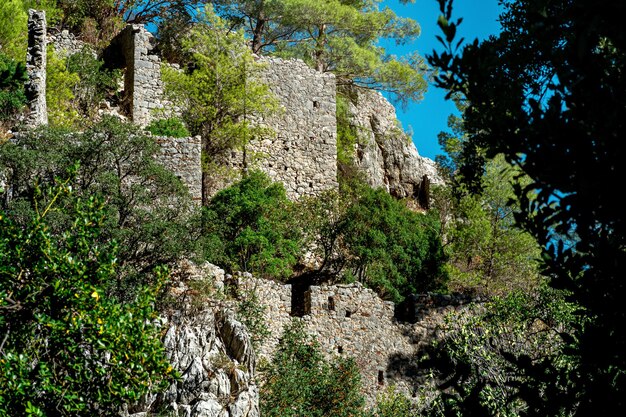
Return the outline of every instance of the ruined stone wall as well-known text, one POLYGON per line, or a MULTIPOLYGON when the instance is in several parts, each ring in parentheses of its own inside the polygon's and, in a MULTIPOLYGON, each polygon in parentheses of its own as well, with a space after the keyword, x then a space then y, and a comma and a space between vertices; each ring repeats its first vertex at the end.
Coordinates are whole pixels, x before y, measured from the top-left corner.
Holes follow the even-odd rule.
POLYGON ((243 297, 250 296, 249 291, 254 291, 258 299, 265 307, 264 318, 270 334, 264 342, 257 348, 257 355, 261 357, 270 358, 275 349, 282 334, 282 330, 291 320, 291 296, 292 286, 288 284, 284 284, 254 277, 247 272, 236 277, 238 289, 238 296, 243 297))
POLYGON ((390 383, 399 384, 388 372, 390 358, 399 355, 414 356, 415 347, 394 320, 394 303, 381 300, 372 290, 362 287, 359 283, 350 285, 312 286, 306 294, 307 312, 303 319, 309 332, 314 335, 326 353, 354 358, 362 376, 362 383, 370 401, 374 400, 376 393, 385 389, 390 383))
MULTIPOLYGON (((333 285, 311 286, 305 295, 305 313, 302 318, 306 331, 318 341, 327 357, 341 356, 354 358, 361 373, 366 397, 370 406, 375 400, 377 395, 391 385, 411 396, 417 392, 421 383, 416 363, 420 350, 442 335, 445 328, 445 318, 448 314, 462 309, 473 300, 458 296, 444 296, 433 294, 417 295, 406 300, 415 316, 412 322, 398 321, 395 317, 395 307, 393 303, 382 300, 375 292, 356 283, 347 285, 333 285)), ((271 334, 257 350, 257 356, 270 359, 282 334, 283 329, 292 319, 291 286, 256 278, 246 273, 234 277, 240 297, 250 296, 245 292, 253 289, 258 299, 265 307, 264 319, 271 334)))
POLYGON ((25 85, 25 90, 29 105, 30 112, 26 122, 29 127, 34 127, 47 124, 48 120, 46 98, 46 71, 47 33, 45 11, 39 11, 31 9, 28 12, 28 44, 26 66, 28 76, 28 80, 25 85))
POLYGON ((105 53, 105 57, 113 55, 116 51, 123 55, 124 61, 120 66, 125 66, 124 86, 126 106, 131 120, 139 126, 147 126, 153 119, 158 117, 157 113, 168 105, 163 100, 163 83, 160 75, 161 59, 153 52, 155 45, 155 38, 143 25, 133 24, 128 26, 117 35, 105 53))
MULTIPOLYGON (((54 47, 55 52, 57 56, 63 59, 75 54, 81 52, 87 44, 77 38, 71 33, 67 30, 64 30, 57 34, 49 36, 49 41, 54 47)), ((95 56, 95 49, 94 54, 95 56)))
POLYGON ((175 138, 171 137, 155 137, 156 142, 160 145, 160 160, 166 168, 172 171, 188 188, 192 199, 199 204, 202 199, 202 186, 201 159, 201 139, 199 135, 194 137, 175 138))
MULTIPOLYGON (((336 125, 336 84, 334 75, 320 73, 306 65, 303 61, 294 59, 287 60, 275 58, 262 57, 258 60, 266 65, 261 74, 262 81, 268 84, 270 90, 278 99, 280 110, 267 118, 258 122, 273 129, 276 133, 275 137, 259 140, 254 140, 249 144, 247 155, 253 154, 255 161, 249 163, 270 175, 271 180, 283 182, 289 198, 296 199, 308 195, 316 195, 325 190, 337 188, 336 147, 337 140, 336 125)), ((243 155, 235 152, 229 164, 237 168, 243 168, 243 155)))

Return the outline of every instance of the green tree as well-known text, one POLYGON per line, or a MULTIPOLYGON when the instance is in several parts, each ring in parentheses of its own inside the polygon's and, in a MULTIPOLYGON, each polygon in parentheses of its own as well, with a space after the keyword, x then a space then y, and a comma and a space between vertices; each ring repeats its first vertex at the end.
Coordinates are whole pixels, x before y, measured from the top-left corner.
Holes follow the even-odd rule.
POLYGON ((168 1, 156 0, 57 0, 58 5, 62 12, 61 26, 81 34, 83 38, 94 44, 105 44, 116 35, 125 23, 147 24, 151 23, 155 24, 161 23, 164 18, 171 17, 171 12, 189 12, 207 1, 203 0, 172 0, 168 1))
POLYGON ((232 270, 250 271, 265 277, 284 279, 291 275, 300 253, 300 233, 290 219, 293 204, 288 200, 283 186, 279 183, 272 183, 266 175, 258 171, 252 171, 240 181, 219 192, 210 200, 203 213, 204 219, 204 235, 211 243, 212 251, 207 254, 209 261, 226 266, 232 270))
MULTIPOLYGON (((199 227, 193 225, 194 215, 192 203, 184 184, 158 162, 159 146, 153 139, 142 134, 136 127, 113 118, 106 119, 81 133, 71 133, 50 129, 38 130, 21 135, 14 141, 0 144, 0 165, 5 173, 6 188, 2 191, 0 207, 26 219, 34 216, 31 202, 37 194, 37 185, 49 184, 57 177, 64 178, 67 166, 80 163, 73 189, 77 197, 99 196, 107 201, 105 223, 99 235, 102 244, 113 239, 119 243, 117 263, 119 274, 110 283, 110 290, 132 299, 136 288, 143 286, 144 273, 159 265, 172 263, 184 255, 192 256, 195 249, 194 241, 198 240, 199 227), (33 177, 38 179, 38 184, 32 182, 33 177)), ((49 225, 59 232, 71 228, 72 218, 63 215, 63 210, 57 210, 49 220, 49 225)), ((58 201, 59 208, 69 203, 62 199, 58 201)))
MULTIPOLYGON (((542 285, 539 290, 531 292, 520 290, 513 291, 502 297, 495 297, 486 305, 447 316, 443 327, 442 338, 427 348, 419 364, 424 373, 432 373, 438 383, 438 390, 425 414, 431 416, 487 415, 512 416, 524 415, 535 406, 525 401, 525 391, 539 389, 546 395, 563 400, 562 393, 567 391, 569 382, 564 376, 575 368, 576 363, 568 354, 562 336, 573 334, 573 323, 581 322, 575 314, 579 307, 566 301, 567 294, 542 285), (533 372, 544 372, 544 364, 551 364, 550 369, 554 381, 537 381, 533 372), (518 361, 527 361, 532 363, 527 372, 520 372, 518 361)), ((549 415, 567 415, 567 407, 560 400, 549 405, 549 415)))
MULTIPOLYGON (((205 185, 210 188, 210 170, 219 165, 226 152, 232 149, 240 149, 245 151, 245 146, 251 139, 268 136, 271 132, 257 123, 252 123, 250 118, 266 115, 276 108, 275 100, 270 94, 267 86, 258 81, 259 64, 255 63, 250 51, 246 48, 242 32, 234 32, 228 33, 226 23, 214 13, 208 5, 203 14, 199 17, 200 23, 194 26, 188 38, 184 40, 183 47, 186 53, 192 57, 185 71, 178 71, 167 66, 162 70, 168 96, 182 109, 182 116, 192 134, 202 136, 205 160, 205 185)), ((244 165, 250 162, 244 151, 244 165)))
POLYGON ((398 17, 390 8, 379 9, 380 0, 225 0, 218 2, 218 12, 235 25, 245 28, 251 40, 252 51, 258 54, 265 51, 282 56, 301 58, 322 73, 330 71, 336 74, 339 84, 356 84, 364 87, 389 91, 404 102, 420 99, 427 86, 424 77, 427 70, 424 60, 416 53, 400 57, 388 54, 377 42, 382 38, 390 39, 399 44, 411 41, 420 34, 419 25, 411 19, 398 17))
POLYGON ((317 273, 326 280, 352 281, 358 280, 376 291, 381 297, 398 302, 411 293, 442 289, 446 279, 443 248, 441 243, 439 220, 434 212, 425 214, 410 211, 404 203, 395 199, 381 189, 373 189, 362 183, 355 181, 345 186, 341 194, 332 192, 302 202, 302 220, 298 223, 306 225, 304 229, 306 242, 322 261, 317 273))
MULTIPOLYGON (((72 194, 72 180, 57 180, 51 188, 40 188, 33 184, 36 192, 28 202, 32 215, 28 217, 16 216, 14 211, 0 210, 0 375, 0 416, 76 416, 111 415, 118 413, 123 403, 136 401, 149 390, 165 388, 173 370, 166 361, 155 320, 157 315, 152 306, 159 286, 141 289, 132 301, 123 303, 107 292, 110 282, 117 278, 117 244, 112 240, 102 241, 101 236, 108 213, 101 199, 92 197, 81 198, 72 194), (69 227, 58 231, 53 218, 58 214, 69 217, 69 227), (58 205, 64 199, 68 204, 58 205)), ((164 284, 165 272, 157 269, 150 273, 159 285, 164 284)))
POLYGON ((450 277, 449 288, 456 291, 469 291, 487 295, 502 294, 518 289, 530 290, 538 284, 540 267, 540 247, 533 236, 516 226, 514 215, 520 212, 519 202, 515 199, 514 185, 525 179, 520 173, 505 162, 500 155, 487 163, 483 179, 483 191, 479 194, 461 194, 457 197, 449 193, 443 198, 452 199, 453 208, 442 215, 452 217, 447 222, 444 230, 450 277))
POLYGON ((363 415, 364 399, 361 394, 360 374, 353 359, 336 358, 329 360, 324 359, 318 343, 304 331, 302 323, 294 320, 285 329, 268 369, 264 370, 263 381, 261 388, 261 411, 264 416, 289 417, 309 416, 314 417, 332 416, 345 417, 354 417, 363 415))
POLYGON ((67 60, 64 58, 59 58, 52 47, 49 47, 47 54, 47 73, 46 98, 49 122, 50 126, 69 129, 77 126, 83 120, 80 116, 75 101, 74 87, 79 83, 80 79, 79 75, 70 71, 67 67, 67 60))
POLYGON ((0 51, 4 54, 19 62, 25 62, 26 55, 27 27, 27 21, 28 17, 23 8, 23 0, 8 0, 0 4, 0 51))
POLYGON ((626 342, 623 271, 626 265, 626 221, 623 214, 620 192, 616 192, 615 179, 626 177, 621 157, 624 153, 623 122, 626 118, 626 48, 626 33, 620 19, 626 8, 622 2, 521 0, 505 2, 501 34, 480 43, 476 41, 460 49, 455 49, 458 20, 452 21, 451 2, 443 0, 440 24, 444 33, 446 50, 431 57, 431 63, 442 70, 437 84, 466 99, 465 124, 468 137, 463 149, 460 169, 471 190, 480 187, 484 159, 502 153, 508 162, 519 167, 532 180, 528 185, 516 187, 515 192, 520 201, 519 224, 533 235, 543 247, 544 268, 553 287, 570 290, 570 299, 581 306, 580 314, 591 321, 577 326, 573 338, 565 338, 571 355, 580 365, 573 371, 560 376, 554 363, 537 363, 525 358, 515 361, 520 371, 529 375, 528 387, 519 394, 529 407, 525 415, 555 415, 563 407, 575 415, 623 414, 626 407, 626 342), (564 389, 542 391, 541 384, 564 389), (569 385, 560 384, 556 378, 567 378, 569 385))

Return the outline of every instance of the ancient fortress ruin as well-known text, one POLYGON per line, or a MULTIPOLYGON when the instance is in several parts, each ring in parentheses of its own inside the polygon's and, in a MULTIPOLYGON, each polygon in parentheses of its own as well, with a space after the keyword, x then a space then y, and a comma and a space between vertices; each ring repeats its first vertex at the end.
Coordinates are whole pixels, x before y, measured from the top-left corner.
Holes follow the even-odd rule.
MULTIPOLYGON (((336 83, 333 74, 319 73, 301 61, 259 57, 266 64, 261 76, 278 100, 281 109, 261 122, 275 131, 276 135, 270 139, 252 140, 248 146, 250 153, 260 156, 254 164, 276 181, 283 182, 289 198, 296 199, 337 187, 337 156, 336 83)), ((377 92, 360 91, 351 107, 352 121, 362 134, 363 144, 356 149, 357 163, 373 187, 383 187, 398 198, 411 197, 423 202, 429 182, 440 182, 433 161, 419 156, 411 140, 396 127, 395 108, 377 92)), ((147 126, 151 121, 176 112, 171 103, 164 99, 160 57, 155 53, 155 38, 141 25, 128 25, 112 41, 101 55, 106 67, 123 69, 124 85, 122 104, 109 112, 125 117, 141 127, 147 126)), ((84 45, 67 31, 54 35, 47 35, 45 12, 29 10, 29 38, 27 60, 28 81, 26 90, 30 105, 28 123, 31 127, 47 124, 46 91, 46 49, 50 42, 60 56, 68 56, 81 50, 84 45)), ((203 184, 201 165, 202 144, 200 138, 157 138, 162 148, 162 162, 188 186, 194 200, 201 201, 216 191, 203 184)), ((237 169, 251 168, 241 157, 241 152, 233 152, 229 165, 237 169)))
MULTIPOLYGON (((411 320, 398 322, 393 303, 383 301, 374 292, 359 285, 311 286, 304 294, 304 299, 295 299, 291 286, 254 278, 244 273, 236 279, 239 291, 254 290, 266 309, 264 314, 272 336, 259 348, 259 356, 269 357, 278 343, 283 327, 295 316, 299 316, 327 353, 355 357, 362 372, 366 391, 371 395, 392 384, 403 386, 407 392, 414 392, 414 359, 419 350, 437 331, 445 313, 462 305, 464 300, 441 300, 430 297, 416 299, 411 308, 411 320)), ((290 198, 295 199, 337 187, 337 160, 336 83, 333 74, 322 74, 310 68, 303 61, 261 57, 266 64, 262 77, 280 103, 282 110, 262 121, 277 132, 273 138, 250 142, 251 150, 260 155, 257 166, 275 180, 283 183, 290 198)), ((428 184, 441 182, 432 161, 419 156, 410 138, 397 127, 395 109, 381 94, 369 91, 358 91, 350 105, 351 121, 364 139, 356 147, 356 163, 373 187, 382 187, 398 198, 413 198, 427 206, 428 184)), ((154 37, 141 25, 128 25, 111 43, 102 56, 107 66, 124 70, 124 88, 122 105, 114 111, 143 127, 172 109, 171 103, 164 100, 160 70, 162 61, 155 52, 154 37)), ((61 56, 67 56, 82 50, 83 44, 67 31, 48 37, 44 12, 30 10, 29 14, 28 73, 27 93, 30 105, 28 124, 32 127, 47 124, 46 91, 46 49, 49 42, 61 56)), ((200 202, 210 191, 203 188, 201 164, 202 142, 200 137, 177 138, 157 137, 163 164, 170 169, 187 185, 194 200, 200 202)), ((232 155, 233 166, 245 169, 240 153, 232 155)), ((187 376, 191 382, 199 378, 197 374, 187 376)))

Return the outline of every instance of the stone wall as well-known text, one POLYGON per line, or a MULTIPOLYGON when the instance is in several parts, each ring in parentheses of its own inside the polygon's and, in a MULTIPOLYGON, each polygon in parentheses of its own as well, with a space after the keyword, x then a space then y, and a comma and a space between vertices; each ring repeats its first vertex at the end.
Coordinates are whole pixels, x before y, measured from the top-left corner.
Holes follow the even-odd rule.
MULTIPOLYGON (((305 328, 320 344, 325 354, 329 357, 337 355, 354 358, 361 373, 365 396, 369 405, 373 404, 377 395, 391 385, 411 396, 417 393, 422 382, 419 371, 415 366, 420 350, 440 336, 445 326, 444 319, 448 314, 466 308, 473 300, 460 296, 445 296, 434 294, 424 294, 408 297, 407 302, 403 307, 414 314, 411 321, 400 321, 396 319, 394 303, 383 300, 373 291, 356 283, 347 285, 331 285, 311 286, 305 294, 304 316, 300 319, 305 324, 305 328)), ((292 286, 252 277, 248 272, 234 277, 239 298, 249 296, 247 291, 254 290, 259 300, 265 307, 264 318, 270 332, 269 337, 257 349, 257 356, 270 359, 282 334, 283 329, 292 319, 292 286)))
MULTIPOLYGON (((268 174, 272 180, 283 182, 289 198, 296 199, 308 195, 316 195, 325 190, 337 188, 336 145, 337 141, 336 124, 336 84, 334 75, 319 73, 300 60, 293 59, 287 60, 275 58, 262 57, 257 59, 266 65, 261 74, 262 81, 268 84, 270 90, 278 99, 280 110, 267 118, 258 122, 273 129, 276 133, 275 137, 250 142, 247 154, 255 154, 255 161, 250 164, 268 174)), ((243 153, 234 153, 228 164, 240 169, 244 167, 243 153)))
POLYGON ((354 358, 361 372, 364 389, 370 401, 375 399, 376 394, 391 384, 401 385, 402 381, 395 379, 387 372, 391 358, 397 355, 414 356, 415 348, 410 339, 403 334, 402 327, 397 324, 394 318, 394 303, 382 301, 373 291, 357 283, 352 285, 312 286, 305 296, 307 308, 303 319, 309 332, 313 334, 327 354, 354 358))
POLYGON ((202 186, 201 159, 201 139, 199 135, 195 137, 176 138, 168 137, 155 137, 156 142, 160 145, 160 149, 161 161, 165 167, 173 172, 188 188, 192 199, 199 204, 202 200, 202 186))
POLYGON ((399 126, 394 106, 378 92, 359 89, 355 89, 348 94, 351 98, 350 109, 350 122, 357 130, 359 137, 359 143, 356 149, 356 164, 364 174, 371 186, 384 188, 390 194, 398 198, 410 197, 420 201, 422 206, 428 204, 428 183, 440 184, 444 183, 437 171, 434 161, 420 156, 411 138, 405 134, 399 126))
POLYGON ((133 24, 127 26, 114 38, 109 46, 104 52, 105 65, 112 67, 125 68, 124 83, 124 101, 130 119, 139 126, 146 126, 156 117, 159 110, 163 111, 167 105, 163 100, 163 83, 160 75, 161 61, 158 55, 154 54, 155 40, 152 34, 142 25, 133 24))
POLYGON ((34 127, 47 124, 48 120, 46 98, 46 71, 47 35, 45 11, 39 11, 31 9, 28 12, 28 44, 26 66, 28 76, 28 80, 25 85, 25 90, 29 105, 30 112, 26 122, 29 127, 34 127))
MULTIPOLYGON (((67 30, 64 30, 59 33, 55 35, 49 35, 49 43, 53 45, 55 52, 57 56, 63 59, 75 54, 81 52, 86 45, 85 43, 77 38, 71 33, 67 30)), ((95 50, 94 53, 95 56, 95 50)))

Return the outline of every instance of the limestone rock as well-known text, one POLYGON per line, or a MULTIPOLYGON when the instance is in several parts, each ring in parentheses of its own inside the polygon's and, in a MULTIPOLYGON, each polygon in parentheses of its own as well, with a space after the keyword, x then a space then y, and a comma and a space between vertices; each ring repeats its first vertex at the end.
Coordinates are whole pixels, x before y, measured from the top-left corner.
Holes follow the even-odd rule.
MULTIPOLYGON (((254 381, 254 373, 256 358, 246 326, 237 321, 233 312, 219 304, 207 303, 199 312, 197 304, 187 301, 179 306, 165 321, 169 327, 163 339, 168 359, 173 367, 180 375, 180 379, 172 384, 165 392, 150 396, 130 410, 135 413, 162 411, 178 417, 259 417, 259 393, 254 381)), ((183 276, 188 280, 212 279, 216 276, 224 277, 224 271, 210 264, 199 267, 195 267, 188 261, 184 266, 185 272, 183 276)), ((182 281, 172 295, 180 295, 180 299, 186 300, 184 289, 178 287, 186 285, 182 281)))
POLYGON ((358 130, 361 142, 356 149, 356 164, 366 176, 367 180, 372 187, 381 187, 397 198, 404 198, 408 197, 419 198, 427 186, 424 182, 426 177, 429 183, 442 185, 443 181, 437 171, 435 162, 428 158, 420 156, 413 142, 398 126, 395 108, 378 92, 359 89, 351 94, 353 101, 350 106, 351 122, 358 130))

